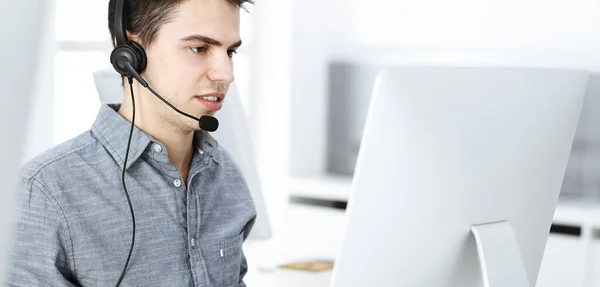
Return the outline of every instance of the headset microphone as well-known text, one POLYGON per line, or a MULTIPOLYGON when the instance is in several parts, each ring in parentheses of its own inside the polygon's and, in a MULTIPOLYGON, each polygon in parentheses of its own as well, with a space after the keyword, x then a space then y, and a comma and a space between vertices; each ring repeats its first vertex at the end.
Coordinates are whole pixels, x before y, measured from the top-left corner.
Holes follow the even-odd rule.
POLYGON ((199 122, 200 129, 210 132, 213 132, 217 130, 219 126, 219 121, 214 117, 206 115, 204 115, 200 117, 199 122))

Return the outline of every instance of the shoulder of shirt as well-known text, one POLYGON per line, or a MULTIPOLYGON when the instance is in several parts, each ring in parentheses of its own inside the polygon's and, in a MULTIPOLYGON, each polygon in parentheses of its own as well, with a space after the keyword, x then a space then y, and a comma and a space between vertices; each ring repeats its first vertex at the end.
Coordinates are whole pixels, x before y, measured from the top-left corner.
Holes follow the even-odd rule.
POLYGON ((234 180, 238 180, 238 183, 242 185, 246 188, 240 189, 240 192, 249 192, 247 188, 249 188, 246 176, 244 173, 244 170, 241 165, 242 163, 236 161, 228 150, 219 145, 215 151, 215 158, 218 158, 217 162, 225 169, 227 174, 234 177, 234 180))
POLYGON ((20 172, 22 180, 29 181, 46 170, 67 167, 60 164, 66 161, 69 157, 77 154, 78 152, 95 143, 97 140, 92 134, 91 130, 87 130, 87 131, 73 138, 55 146, 34 157, 21 166, 20 172))

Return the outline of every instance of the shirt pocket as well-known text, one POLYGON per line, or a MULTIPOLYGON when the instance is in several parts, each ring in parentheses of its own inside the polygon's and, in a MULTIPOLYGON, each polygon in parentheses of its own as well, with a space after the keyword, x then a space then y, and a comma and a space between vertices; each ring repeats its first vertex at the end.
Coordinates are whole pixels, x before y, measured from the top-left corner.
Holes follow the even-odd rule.
POLYGON ((213 287, 237 287, 239 279, 240 271, 242 260, 242 254, 243 234, 222 239, 212 240, 203 244, 202 251, 208 273, 207 276, 208 276, 213 287))
POLYGON ((227 238, 221 241, 221 246, 220 255, 222 260, 223 276, 224 287, 237 287, 238 285, 241 268, 242 260, 242 256, 243 234, 232 237, 227 238))

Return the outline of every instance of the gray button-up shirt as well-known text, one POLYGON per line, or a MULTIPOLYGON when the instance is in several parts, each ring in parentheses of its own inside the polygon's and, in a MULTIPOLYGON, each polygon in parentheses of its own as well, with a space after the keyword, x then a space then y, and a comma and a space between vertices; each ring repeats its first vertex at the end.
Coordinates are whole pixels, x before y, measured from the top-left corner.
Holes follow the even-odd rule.
MULTIPOLYGON (((118 114, 116 105, 103 105, 91 129, 77 137, 53 148, 24 165, 22 169, 22 190, 19 209, 20 216, 16 226, 16 238, 7 286, 115 286, 129 253, 132 231, 131 216, 121 182, 121 174, 131 123, 118 114)), ((135 214, 136 224, 136 240, 129 266, 121 286, 191 286, 222 287, 245 286, 243 278, 247 271, 247 264, 242 249, 242 245, 253 225, 256 215, 255 206, 242 174, 230 156, 207 132, 196 131, 195 142, 197 148, 192 161, 187 183, 184 183, 179 171, 169 160, 165 146, 136 127, 133 134, 126 170, 126 184, 135 214)))

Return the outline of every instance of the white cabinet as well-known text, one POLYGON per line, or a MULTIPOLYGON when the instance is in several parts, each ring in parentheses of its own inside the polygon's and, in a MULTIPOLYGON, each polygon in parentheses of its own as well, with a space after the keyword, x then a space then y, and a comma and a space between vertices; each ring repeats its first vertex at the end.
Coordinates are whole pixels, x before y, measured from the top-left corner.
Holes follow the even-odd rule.
POLYGON ((585 245, 579 236, 571 236, 551 234, 548 239, 538 278, 536 287, 584 287, 585 271, 585 245))

